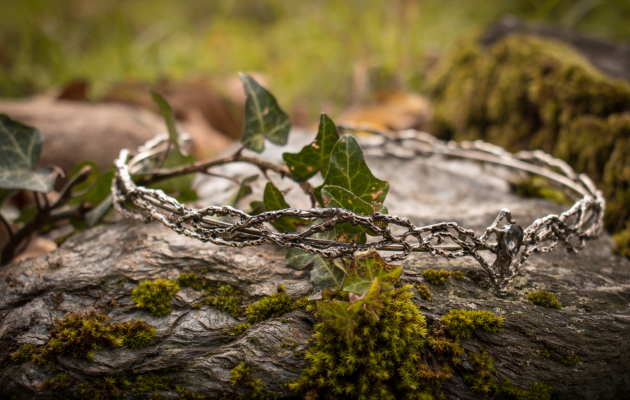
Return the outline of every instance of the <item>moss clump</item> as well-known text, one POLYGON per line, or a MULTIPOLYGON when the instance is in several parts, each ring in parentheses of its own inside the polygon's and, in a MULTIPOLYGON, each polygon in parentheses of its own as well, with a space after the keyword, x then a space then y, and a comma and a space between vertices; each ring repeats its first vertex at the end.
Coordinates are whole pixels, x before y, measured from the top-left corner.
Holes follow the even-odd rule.
POLYGON ((493 360, 482 347, 481 352, 477 353, 472 351, 468 353, 468 360, 476 370, 476 374, 468 374, 464 376, 465 381, 470 385, 473 391, 489 395, 501 396, 501 398, 505 398, 521 400, 550 400, 553 389, 552 387, 541 382, 531 383, 527 389, 522 389, 518 387, 507 378, 500 381, 495 377, 497 372, 494 368, 493 364, 493 360))
POLYGON ((149 392, 161 390, 168 390, 172 378, 153 373, 140 375, 136 378, 135 385, 136 385, 133 390, 135 392, 149 392))
MULTIPOLYGON (((541 149, 567 161, 578 172, 588 174, 604 191, 607 202, 606 227, 614 233, 630 232, 630 226, 626 225, 630 219, 630 172, 627 167, 630 162, 630 113, 627 106, 630 102, 630 87, 627 83, 604 76, 576 51, 568 46, 551 40, 521 35, 508 35, 485 50, 473 41, 462 43, 453 54, 443 58, 429 78, 429 94, 434 102, 434 132, 443 139, 464 140, 482 139, 504 147, 511 151, 541 149)), ((630 239, 618 241, 618 250, 630 255, 630 239)), ((630 238, 629 233, 622 238, 630 238)))
MULTIPOLYGON (((204 302, 210 306, 229 313, 236 318, 240 317, 243 313, 241 308, 243 296, 241 292, 235 289, 230 285, 220 285, 218 288, 218 295, 205 299, 204 302)), ((209 295, 210 291, 203 294, 205 295, 209 295)))
POLYGON ((180 275, 178 279, 179 284, 183 287, 190 287, 196 290, 202 290, 205 286, 204 282, 200 281, 196 273, 194 271, 189 273, 185 273, 180 275))
POLYGON ((75 384, 75 380, 69 372, 62 372, 55 377, 47 381, 43 382, 40 386, 41 389, 49 391, 57 392, 64 391, 68 389, 75 384))
POLYGON ((464 272, 460 270, 456 271, 451 273, 451 275, 457 280, 459 280, 463 279, 464 275, 464 272))
POLYGON ((432 293, 428 288, 426 285, 422 285, 416 284, 415 287, 418 291, 421 297, 426 301, 431 301, 432 297, 432 293))
POLYGON ((540 353, 542 357, 549 359, 553 356, 554 352, 553 350, 543 349, 541 349, 540 353))
POLYGON ((182 386, 176 386, 176 390, 179 396, 179 400, 205 400, 207 396, 197 394, 182 386))
POLYGON ((29 344, 25 344, 17 351, 10 356, 11 360, 15 362, 25 362, 31 360, 35 355, 39 353, 39 349, 35 345, 29 344))
POLYGON ((258 323, 270 318, 276 318, 288 312, 298 309, 305 308, 309 302, 304 298, 295 301, 285 293, 286 289, 285 285, 277 285, 277 293, 275 293, 270 296, 264 297, 257 302, 249 304, 247 307, 246 313, 248 321, 253 324, 258 323))
POLYGON ((510 186, 513 192, 523 197, 534 198, 545 198, 560 204, 574 204, 565 194, 562 190, 552 186, 547 178, 539 176, 531 176, 515 182, 511 182, 510 186))
POLYGON ((242 324, 224 331, 223 330, 223 334, 238 336, 242 334, 250 327, 250 323, 244 323, 242 324))
POLYGON ((59 394, 71 395, 62 397, 80 400, 92 400, 96 399, 109 400, 117 400, 126 398, 126 390, 130 384, 125 378, 107 377, 84 381, 80 381, 72 377, 70 373, 66 372, 62 372, 54 378, 43 383, 40 388, 59 394))
POLYGON ((542 306, 546 308, 555 308, 560 309, 563 305, 558 301, 557 297, 544 290, 532 292, 525 297, 529 300, 536 304, 542 306))
POLYGON ((451 274, 450 272, 445 270, 440 270, 428 269, 424 271, 422 275, 425 280, 429 283, 433 285, 443 285, 447 283, 448 278, 451 274))
POLYGON ((44 347, 33 353, 33 361, 44 364, 52 357, 56 355, 64 355, 74 357, 93 358, 96 350, 119 348, 126 346, 134 349, 146 346, 155 336, 156 331, 153 326, 141 320, 117 323, 115 324, 107 323, 109 316, 94 311, 68 314, 61 320, 55 319, 56 326, 51 332, 51 337, 44 347))
POLYGON ((495 333, 500 332, 500 326, 503 321, 503 317, 498 317, 489 311, 484 311, 459 309, 450 311, 441 318, 442 327, 451 335, 458 340, 470 338, 475 328, 480 328, 488 332, 495 333))
POLYGON ((560 361, 567 366, 572 366, 577 365, 580 361, 579 356, 575 355, 570 355, 572 356, 568 356, 560 361))
POLYGON ((248 396, 254 399, 264 399, 265 397, 260 379, 253 379, 250 373, 249 368, 243 360, 238 366, 231 370, 230 377, 231 385, 235 388, 239 388, 244 389, 248 396))
POLYGON ((350 347, 339 334, 323 323, 316 324, 313 337, 316 341, 315 345, 306 350, 306 358, 311 362, 297 381, 290 384, 291 388, 306 394, 306 398, 334 398, 427 399, 439 392, 439 383, 434 379, 435 371, 423 360, 420 350, 424 343, 424 338, 427 332, 425 320, 411 300, 413 295, 410 291, 411 285, 380 293, 380 300, 386 307, 376 311, 380 319, 376 321, 367 311, 362 311, 355 323, 354 338, 350 347))
POLYGON ((148 310, 154 316, 163 316, 168 315, 171 311, 170 300, 179 290, 179 286, 177 282, 173 280, 164 279, 160 278, 153 281, 144 281, 132 291, 132 299, 135 303, 136 307, 148 310))

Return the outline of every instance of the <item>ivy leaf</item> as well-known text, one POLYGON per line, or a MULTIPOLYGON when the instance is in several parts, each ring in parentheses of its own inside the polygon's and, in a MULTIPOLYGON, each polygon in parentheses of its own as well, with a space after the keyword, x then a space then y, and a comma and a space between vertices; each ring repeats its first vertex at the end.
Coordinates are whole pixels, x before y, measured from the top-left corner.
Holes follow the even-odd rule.
POLYGON ((381 290, 378 278, 375 278, 370 285, 364 294, 360 297, 351 292, 349 295, 351 305, 348 307, 348 311, 357 313, 363 310, 369 312, 378 322, 379 318, 375 311, 375 310, 384 308, 384 304, 380 300, 380 290, 381 290))
MULTIPOLYGON (((375 212, 385 213, 389 212, 383 204, 370 204, 364 201, 345 189, 337 186, 325 186, 321 191, 324 206, 327 208, 342 208, 364 216, 370 215, 375 212)), ((351 242, 366 243, 366 233, 371 233, 367 228, 347 222, 348 223, 337 224, 335 228, 338 240, 346 242, 351 242)))
MULTIPOLYGON (((266 211, 273 211, 285 209, 290 207, 286 202, 283 195, 271 181, 266 184, 263 199, 266 211)), ((281 219, 270 222, 278 231, 283 232, 285 231, 294 232, 299 228, 297 227, 308 225, 308 221, 297 217, 282 217, 281 219)))
POLYGON ((291 178, 297 182, 303 182, 314 176, 320 169, 324 178, 328 171, 332 150, 339 139, 339 135, 336 127, 332 120, 325 114, 321 114, 317 136, 311 144, 304 146, 299 153, 283 153, 283 158, 291 173, 291 178))
POLYGON ((157 104, 160 111, 165 121, 167 128, 170 140, 177 150, 180 151, 179 144, 179 136, 175 126, 175 118, 174 113, 170 105, 162 96, 157 93, 150 91, 153 101, 157 104))
MULTIPOLYGON (((290 248, 287 254, 286 259, 287 265, 297 270, 301 270, 314 264, 317 258, 323 258, 322 256, 315 254, 311 254, 307 252, 300 250, 296 248, 290 248)), ((314 234, 312 237, 318 239, 335 240, 335 233, 332 229, 331 231, 322 232, 314 234)))
POLYGON ((73 188, 73 192, 76 193, 86 190, 88 191, 79 197, 76 197, 69 200, 67 204, 77 204, 82 201, 87 201, 93 205, 97 205, 101 202, 110 194, 112 182, 115 176, 115 172, 112 168, 100 175, 98 167, 95 163, 88 161, 84 161, 77 164, 73 170, 67 175, 71 178, 75 176, 84 167, 89 165, 92 169, 92 174, 85 182, 78 184, 73 188))
POLYGON ((341 267, 343 266, 342 261, 336 260, 331 260, 318 256, 314 260, 314 266, 311 272, 311 279, 313 284, 314 292, 326 289, 335 289, 341 287, 342 284, 346 275, 344 271, 341 267))
POLYGON ((248 185, 258 179, 259 175, 255 173, 255 175, 248 176, 243 178, 236 193, 232 196, 228 202, 232 207, 236 207, 239 201, 245 197, 252 193, 251 186, 248 185))
POLYGON ((113 198, 111 193, 106 197, 96 206, 85 214, 85 220, 88 227, 92 227, 96 225, 97 222, 108 212, 111 207, 113 203, 113 198))
POLYGON ((319 203, 324 205, 321 194, 321 190, 326 186, 339 186, 349 191, 364 201, 371 204, 383 203, 389 189, 389 184, 374 177, 367 165, 365 161, 363 153, 359 145, 354 137, 350 135, 344 135, 336 144, 331 154, 329 168, 323 184, 314 190, 314 194, 319 203))
POLYGON ((250 201, 250 206, 251 210, 247 213, 252 216, 258 215, 264 212, 265 212, 264 202, 260 201, 252 201, 251 203, 250 201))
POLYGON ((52 191, 56 179, 60 172, 59 168, 44 168, 34 171, 39 161, 43 141, 38 130, 13 120, 6 115, 0 114, 0 189, 22 189, 45 193, 52 191))
POLYGON ((337 332, 340 336, 344 337, 348 344, 352 343, 354 335, 354 320, 359 316, 358 312, 349 311, 350 303, 334 299, 331 301, 321 301, 317 302, 317 307, 318 313, 324 323, 337 332))
POLYGON ((286 145, 291 124, 287 114, 280 109, 274 96, 268 91, 256 82, 251 76, 241 73, 239 73, 247 97, 245 107, 245 116, 244 129, 241 141, 244 147, 255 152, 260 153, 264 150, 264 139, 266 138, 276 145, 286 145))
POLYGON ((378 278, 382 290, 386 291, 394 289, 394 283, 398 280, 402 273, 402 267, 400 266, 387 264, 373 248, 366 251, 355 251, 351 271, 345 282, 342 290, 361 295, 366 292, 374 279, 378 278))

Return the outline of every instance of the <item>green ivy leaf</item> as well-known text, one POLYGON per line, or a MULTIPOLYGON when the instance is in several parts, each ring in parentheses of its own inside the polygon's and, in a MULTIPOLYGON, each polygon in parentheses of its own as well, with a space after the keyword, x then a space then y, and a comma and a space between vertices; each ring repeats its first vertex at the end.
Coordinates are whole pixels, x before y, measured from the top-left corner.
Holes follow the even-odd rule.
POLYGON ((364 201, 371 204, 383 203, 388 192, 389 188, 389 184, 374 177, 367 165, 365 161, 363 153, 359 145, 354 137, 350 135, 344 135, 337 143, 333 149, 330 159, 330 165, 323 184, 314 190, 315 198, 323 205, 321 190, 326 186, 339 186, 349 191, 364 201))
POLYGON ((248 176, 242 179, 239 187, 237 191, 231 198, 227 203, 233 207, 236 207, 239 201, 245 197, 252 193, 251 186, 248 185, 258 179, 259 175, 255 173, 255 175, 248 176))
POLYGON ((358 312, 349 311, 350 303, 334 299, 331 301, 321 301, 317 302, 317 307, 318 313, 324 323, 334 330, 345 339, 348 344, 352 343, 354 335, 354 320, 359 316, 358 312))
MULTIPOLYGON (((150 185, 151 188, 160 189, 166 193, 175 194, 176 198, 179 202, 187 202, 197 200, 197 194, 191 187, 194 180, 194 174, 188 174, 166 179, 150 185)), ((175 149, 170 152, 163 165, 164 168, 171 168, 195 162, 195 158, 191 155, 183 155, 179 150, 175 149)))
POLYGON ((179 136, 175 126, 175 117, 172 108, 168 102, 160 95, 152 91, 150 91, 153 101, 157 104, 160 111, 165 121, 171 143, 173 144, 178 151, 180 150, 179 145, 179 136))
POLYGON ((96 225, 101 218, 107 213, 112 206, 113 202, 113 197, 110 192, 101 202, 92 209, 85 214, 85 220, 88 227, 92 227, 96 225))
POLYGON ((112 181, 115 176, 115 172, 113 168, 99 175, 99 171, 98 167, 95 163, 88 161, 84 161, 77 164, 77 166, 67 175, 71 178, 75 176, 84 167, 89 165, 93 171, 91 175, 85 182, 78 184, 73 188, 73 192, 77 193, 85 190, 89 190, 80 197, 76 197, 68 201, 68 204, 76 204, 82 201, 87 201, 93 205, 97 205, 103 201, 111 192, 112 181))
POLYGON ((343 261, 337 260, 331 260, 318 256, 314 258, 314 266, 311 272, 311 280, 313 284, 313 288, 315 292, 326 289, 335 289, 340 288, 346 276, 346 274, 343 269, 343 261))
POLYGON ((325 114, 321 114, 317 136, 311 144, 304 146, 299 153, 284 153, 283 158, 287 166, 291 172, 291 178, 297 182, 303 182, 314 176, 320 169, 324 178, 328 171, 332 150, 339 139, 339 135, 336 127, 332 120, 325 114))
POLYGON ((373 248, 366 251, 357 251, 354 255, 351 271, 344 284, 343 290, 353 293, 361 295, 368 289, 374 279, 378 278, 382 290, 386 291, 394 289, 394 283, 398 280, 402 273, 402 267, 400 266, 387 264, 373 248))
MULTIPOLYGON (((273 211, 285 209, 290 207, 285 200, 283 195, 272 182, 268 182, 265 187, 263 199, 265 208, 268 211, 273 211)), ((278 220, 271 221, 271 224, 280 232, 288 231, 290 232, 294 232, 299 228, 297 227, 308 225, 309 221, 296 217, 284 217, 278 220)))
MULTIPOLYGON (((367 203, 347 190, 337 186, 325 186, 321 191, 323 202, 326 208, 342 208, 353 212, 360 215, 367 216, 375 212, 385 213, 389 212, 383 204, 371 204, 367 203)), ((369 230, 359 225, 355 226, 348 222, 341 224, 337 224, 335 228, 338 240, 346 242, 351 242, 366 243, 366 232, 372 234, 369 230)))
POLYGON ((268 91, 256 82, 251 76, 241 73, 239 73, 247 97, 245 107, 245 116, 244 129, 241 141, 244 147, 255 152, 260 153, 264 150, 264 139, 266 138, 276 145, 286 145, 291 125, 288 116, 280 109, 274 96, 268 91))
MULTIPOLYGON (((297 270, 301 270, 314 264, 317 258, 324 258, 321 256, 316 254, 312 254, 303 251, 296 248, 290 248, 287 254, 286 259, 287 265, 297 270)), ((318 239, 331 240, 335 240, 335 233, 332 229, 331 231, 322 232, 312 235, 313 238, 318 239)))
POLYGON ((264 202, 260 201, 252 201, 251 203, 250 201, 250 206, 251 210, 247 213, 252 216, 258 215, 264 212, 265 212, 264 202))
POLYGON ((22 124, 13 120, 6 115, 0 114, 0 188, 7 189, 22 189, 45 193, 52 191, 55 181, 61 170, 54 168, 44 168, 34 171, 39 161, 43 141, 37 129, 22 124))
POLYGON ((384 304, 380 301, 380 292, 381 288, 377 277, 371 283, 365 293, 359 297, 353 293, 349 293, 350 302, 351 304, 347 310, 358 314, 362 310, 364 310, 371 314, 378 322, 379 318, 375 311, 376 310, 384 308, 384 304))

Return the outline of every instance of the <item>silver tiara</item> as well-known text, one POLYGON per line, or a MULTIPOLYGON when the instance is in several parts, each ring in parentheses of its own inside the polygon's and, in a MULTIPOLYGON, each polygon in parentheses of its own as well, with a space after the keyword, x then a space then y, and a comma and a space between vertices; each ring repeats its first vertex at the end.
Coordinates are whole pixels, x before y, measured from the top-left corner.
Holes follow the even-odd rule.
MULTIPOLYGON (((558 215, 552 214, 540 218, 524 229, 516 224, 509 210, 504 208, 481 236, 453 222, 444 222, 417 227, 406 218, 376 212, 366 217, 341 208, 314 208, 303 210, 290 208, 251 215, 229 206, 213 206, 195 210, 158 190, 136 185, 130 176, 139 173, 146 173, 150 161, 163 157, 168 148, 168 137, 158 137, 142 146, 134 153, 124 148, 115 162, 116 176, 112 184, 113 206, 123 216, 147 223, 156 220, 178 233, 205 242, 234 247, 259 246, 265 244, 297 249, 326 258, 347 258, 357 251, 372 248, 379 251, 396 253, 383 258, 387 261, 403 260, 413 252, 428 252, 433 255, 454 259, 471 255, 486 272, 489 280, 497 294, 505 296, 512 281, 531 254, 551 252, 560 243, 569 251, 576 252, 584 247, 586 240, 598 237, 602 231, 605 206, 603 194, 586 174, 577 174, 568 164, 541 151, 523 151, 513 154, 500 147, 480 141, 455 143, 442 141, 427 133, 414 130, 406 130, 385 134, 379 132, 361 147, 384 157, 411 158, 439 155, 498 165, 542 176, 560 185, 577 200, 568 210, 558 215), (377 238, 369 243, 343 242, 312 237, 316 234, 332 230, 337 224, 349 223, 369 229, 377 238), (291 233, 273 231, 268 223, 284 217, 299 217, 314 222, 302 231, 291 233), (492 264, 480 255, 481 251, 488 251, 496 256, 492 264), (232 223, 218 220, 211 217, 229 217, 237 219, 232 223), (125 205, 130 202, 136 206, 135 210, 125 205)), ((239 151, 235 156, 207 162, 202 161, 170 171, 171 175, 203 170, 212 166, 233 161, 246 161, 264 169, 269 168, 271 164, 256 157, 241 156, 239 151)), ((338 126, 342 130, 373 130, 360 126, 338 126)), ((279 173, 289 175, 288 169, 283 166, 279 173)))

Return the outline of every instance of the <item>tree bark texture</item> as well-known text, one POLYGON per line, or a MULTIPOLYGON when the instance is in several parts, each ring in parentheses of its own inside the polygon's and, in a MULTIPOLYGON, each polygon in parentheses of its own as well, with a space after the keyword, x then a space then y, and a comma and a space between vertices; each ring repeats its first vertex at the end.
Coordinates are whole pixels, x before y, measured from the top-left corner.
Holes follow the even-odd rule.
MULTIPOLYGON (((6 397, 48 399, 56 396, 38 387, 64 369, 83 379, 160 371, 173 379, 171 383, 212 398, 231 392, 230 371, 244 360, 250 368, 251 376, 279 398, 300 398, 283 384, 297 377, 308 364, 302 355, 309 346, 315 318, 301 309, 251 326, 242 336, 228 336, 221 332, 244 322, 206 305, 199 309, 191 307, 202 295, 191 288, 182 288, 174 298, 172 314, 157 318, 135 307, 130 294, 142 280, 160 278, 176 279, 180 274, 192 271, 214 283, 230 284, 243 292, 245 305, 275 292, 276 284, 286 284, 287 292, 294 299, 311 293, 310 272, 288 269, 284 259, 287 250, 270 246, 240 249, 205 244, 178 235, 155 223, 144 225, 126 220, 111 226, 100 226, 69 238, 60 248, 42 257, 8 265, 0 271, 0 354, 5 356, 25 344, 43 345, 49 338, 55 317, 97 308, 106 311, 114 322, 142 319, 156 326, 157 336, 147 348, 96 351, 93 360, 58 356, 53 367, 40 367, 31 362, 12 362, 5 358, 0 365, 0 392, 6 397), (297 345, 293 350, 282 345, 293 341, 297 345)), ((612 242, 606 234, 577 254, 568 254, 560 248, 550 254, 530 258, 507 298, 497 298, 484 283, 482 270, 470 256, 455 261, 418 253, 403 262, 402 282, 426 284, 420 274, 428 268, 465 271, 463 280, 450 279, 446 287, 429 286, 434 295, 429 303, 416 294, 414 300, 430 324, 452 309, 490 310, 506 319, 501 332, 493 335, 479 330, 463 343, 465 349, 478 351, 483 346, 493 359, 500 378, 508 377, 521 388, 540 380, 552 386, 554 399, 630 399, 630 262, 611 253, 612 242), (564 308, 548 309, 537 306, 524 298, 527 293, 543 288, 557 295, 564 308), (580 360, 570 367, 560 361, 576 354, 580 360), (542 357, 541 350, 554 351, 550 358, 542 357)), ((512 175, 504 170, 461 161, 436 159, 395 160, 370 157, 366 158, 374 174, 389 181, 392 189, 386 202, 392 214, 409 217, 416 225, 452 220, 481 234, 503 206, 511 209, 518 223, 525 227, 535 219, 566 208, 545 200, 519 198, 510 192, 506 180, 512 175)), ((475 371, 465 356, 443 388, 448 399, 478 399, 487 397, 473 392, 462 376, 475 371)), ((201 205, 218 204, 236 189, 234 183, 212 176, 199 181, 200 193, 207 193, 201 205)), ((298 200, 300 189, 294 187, 286 197, 293 207, 308 207, 308 199, 298 200)), ((252 173, 248 166, 234 165, 224 167, 222 172, 246 176, 252 173)), ((270 178, 283 190, 293 186, 270 171, 270 178)), ((173 388, 158 391, 167 398, 179 398, 173 388)), ((128 398, 148 398, 151 393, 128 392, 128 398)), ((261 195, 262 177, 251 198, 261 195)), ((270 150, 270 158, 278 158, 280 153, 270 150)))

